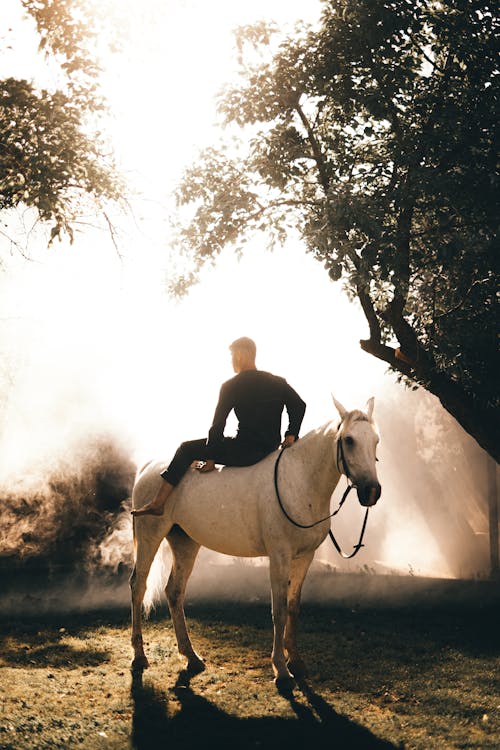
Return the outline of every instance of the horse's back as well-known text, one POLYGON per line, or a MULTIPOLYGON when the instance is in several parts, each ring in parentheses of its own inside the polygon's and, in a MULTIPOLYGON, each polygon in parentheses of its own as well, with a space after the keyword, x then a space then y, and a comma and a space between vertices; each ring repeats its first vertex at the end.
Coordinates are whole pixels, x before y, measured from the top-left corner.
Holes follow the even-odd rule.
MULTIPOLYGON (((276 495, 274 480, 274 470, 277 454, 273 453, 258 463, 247 467, 225 467, 209 473, 202 473, 190 468, 168 499, 163 517, 145 516, 147 528, 153 523, 160 524, 166 536, 174 523, 179 526, 200 545, 231 556, 254 557, 270 555, 272 551, 288 549, 293 556, 299 551, 317 547, 327 533, 328 523, 312 529, 299 529, 289 522, 281 510, 276 495)), ((153 499, 163 481, 160 475, 167 465, 159 460, 147 465, 138 475, 133 494, 133 507, 140 507, 153 499)), ((281 488, 284 492, 289 509, 293 512, 297 504, 302 505, 304 492, 302 461, 292 461, 284 472, 282 471, 281 488)), ((290 460, 296 452, 289 448, 290 460)))
MULTIPOLYGON (((209 473, 202 473, 190 468, 170 496, 163 516, 155 521, 165 525, 165 533, 174 524, 180 526, 187 534, 201 545, 229 555, 240 556, 259 556, 267 554, 263 531, 269 524, 269 511, 273 504, 273 473, 274 459, 272 454, 257 464, 246 467, 224 467, 209 473)), ((160 475, 167 465, 161 461, 151 461, 138 472, 132 495, 134 508, 140 508, 154 497, 163 480, 160 475)))
POLYGON ((173 520, 200 544, 223 553, 236 556, 256 556, 267 555, 263 530, 268 523, 266 508, 269 508, 271 501, 273 462, 268 458, 256 464, 246 467, 228 467, 206 474, 200 474, 195 471, 188 472, 172 497, 173 503, 173 520))

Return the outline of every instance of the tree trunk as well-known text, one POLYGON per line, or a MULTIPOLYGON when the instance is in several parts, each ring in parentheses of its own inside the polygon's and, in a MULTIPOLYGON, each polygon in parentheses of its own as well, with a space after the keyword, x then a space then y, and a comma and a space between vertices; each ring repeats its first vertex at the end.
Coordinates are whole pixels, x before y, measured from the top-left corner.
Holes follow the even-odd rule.
POLYGON ((428 390, 438 397, 444 407, 495 461, 500 463, 500 443, 499 439, 500 429, 500 422, 496 410, 483 407, 457 384, 442 375, 436 375, 430 381, 428 390))
POLYGON ((425 362, 415 362, 393 348, 371 339, 360 341, 361 348, 368 353, 386 362, 395 370, 417 383, 421 382, 425 383, 425 388, 439 399, 443 406, 458 422, 496 462, 500 464, 500 422, 498 412, 493 409, 486 409, 480 405, 456 383, 443 374, 438 373, 427 367, 425 362))
POLYGON ((490 557, 491 578, 498 578, 500 574, 499 551, 499 524, 498 501, 497 478, 497 466, 490 456, 486 456, 487 464, 486 468, 487 476, 487 486, 488 498, 489 520, 490 557))

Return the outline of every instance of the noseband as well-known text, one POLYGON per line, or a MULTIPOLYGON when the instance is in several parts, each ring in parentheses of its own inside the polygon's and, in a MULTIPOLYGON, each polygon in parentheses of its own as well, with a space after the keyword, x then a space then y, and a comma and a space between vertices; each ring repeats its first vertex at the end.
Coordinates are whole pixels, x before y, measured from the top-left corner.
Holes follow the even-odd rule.
MULTIPOLYGON (((278 480, 278 468, 280 460, 285 452, 286 448, 281 450, 276 460, 274 470, 274 482, 276 494, 280 507, 287 520, 297 527, 304 529, 310 529, 337 515, 345 502, 350 491, 355 487, 345 458, 342 440, 340 434, 337 439, 337 468, 340 473, 344 473, 348 481, 348 486, 347 486, 336 510, 327 516, 317 521, 310 524, 302 524, 294 520, 288 513, 285 508, 279 491, 278 480)), ((345 559, 350 559, 354 557, 364 545, 363 539, 367 523, 369 509, 367 506, 358 543, 354 547, 353 552, 349 554, 343 552, 334 535, 330 527, 328 534, 331 540, 338 553, 345 559)), ((340 428, 342 423, 341 422, 336 433, 339 434, 340 428)))

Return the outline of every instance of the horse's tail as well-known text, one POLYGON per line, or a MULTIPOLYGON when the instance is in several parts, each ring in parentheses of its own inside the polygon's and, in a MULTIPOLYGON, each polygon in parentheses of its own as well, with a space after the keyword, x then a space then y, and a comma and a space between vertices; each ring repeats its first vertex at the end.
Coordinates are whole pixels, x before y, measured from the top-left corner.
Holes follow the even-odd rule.
POLYGON ((145 595, 143 605, 145 616, 148 617, 152 609, 154 609, 161 603, 171 566, 171 557, 168 544, 165 539, 163 539, 155 556, 148 575, 145 595))
MULTIPOLYGON (((171 565, 171 558, 166 540, 163 540, 161 543, 150 568, 146 584, 146 589, 143 601, 143 610, 146 617, 149 617, 151 610, 156 608, 160 603, 168 575, 171 565)), ((132 522, 133 538, 133 550, 134 570, 136 565, 137 557, 136 520, 134 517, 132 522)))

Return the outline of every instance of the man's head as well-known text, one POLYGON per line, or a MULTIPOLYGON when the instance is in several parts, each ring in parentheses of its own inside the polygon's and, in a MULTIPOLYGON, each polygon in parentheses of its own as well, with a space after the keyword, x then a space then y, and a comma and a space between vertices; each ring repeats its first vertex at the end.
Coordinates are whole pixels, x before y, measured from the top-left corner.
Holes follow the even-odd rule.
POLYGON ((241 337, 231 343, 229 348, 232 355, 232 362, 234 371, 237 373, 247 370, 256 369, 255 358, 256 360, 256 346, 254 341, 247 337, 241 337))

